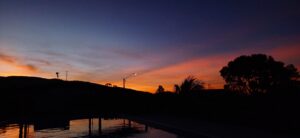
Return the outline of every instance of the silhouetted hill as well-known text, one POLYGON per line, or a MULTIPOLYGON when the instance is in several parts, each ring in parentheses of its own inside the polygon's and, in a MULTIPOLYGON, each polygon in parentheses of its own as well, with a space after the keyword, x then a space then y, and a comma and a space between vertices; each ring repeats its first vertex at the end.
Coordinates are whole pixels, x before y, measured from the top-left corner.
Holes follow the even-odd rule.
POLYGON ((106 92, 110 91, 119 92, 121 91, 127 93, 134 93, 139 92, 139 94, 144 93, 142 94, 146 94, 148 93, 129 89, 125 89, 117 87, 109 87, 99 84, 81 81, 66 81, 58 79, 49 79, 34 77, 13 76, 9 76, 11 77, 0 77, 0 86, 1 90, 7 90, 12 91, 21 89, 23 90, 27 90, 34 91, 41 90, 48 91, 55 90, 55 91, 59 90, 70 91, 68 90, 76 91, 80 91, 84 90, 91 91, 97 91, 106 92))
POLYGON ((58 113, 63 114, 92 112, 90 111, 101 112, 117 112, 134 111, 134 104, 144 102, 152 94, 144 92, 114 87, 109 87, 93 83, 80 81, 66 81, 55 79, 48 79, 33 77, 23 77, 15 76, 13 77, 0 77, 0 95, 1 99, 0 102, 3 111, 2 115, 18 115, 23 114, 30 115, 39 114, 58 113))

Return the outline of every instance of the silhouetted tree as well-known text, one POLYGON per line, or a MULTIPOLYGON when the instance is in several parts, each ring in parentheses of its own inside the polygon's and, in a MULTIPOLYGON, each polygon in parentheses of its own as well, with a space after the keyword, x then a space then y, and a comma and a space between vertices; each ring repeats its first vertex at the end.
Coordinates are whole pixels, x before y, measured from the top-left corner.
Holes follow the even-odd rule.
POLYGON ((59 79, 59 72, 56 72, 57 79, 59 79))
POLYGON ((156 92, 157 94, 162 93, 165 91, 162 85, 159 85, 157 91, 156 92))
POLYGON ((111 87, 114 86, 110 83, 106 83, 105 86, 111 87))
POLYGON ((269 92, 275 89, 286 88, 290 84, 292 84, 292 81, 296 81, 299 77, 299 73, 293 65, 289 65, 285 66, 283 62, 276 61, 270 56, 262 54, 252 54, 254 55, 246 56, 244 55, 236 58, 235 60, 229 62, 227 66, 223 67, 220 71, 221 75, 224 79, 226 83, 224 88, 226 89, 247 94, 256 94, 269 92))
POLYGON ((177 84, 177 86, 175 85, 176 92, 177 90, 179 94, 187 94, 192 92, 199 91, 204 89, 204 82, 203 82, 196 78, 192 76, 188 76, 182 83, 180 86, 180 89, 177 84))
POLYGON ((175 84, 174 87, 175 93, 178 94, 180 93, 180 89, 179 85, 175 84))

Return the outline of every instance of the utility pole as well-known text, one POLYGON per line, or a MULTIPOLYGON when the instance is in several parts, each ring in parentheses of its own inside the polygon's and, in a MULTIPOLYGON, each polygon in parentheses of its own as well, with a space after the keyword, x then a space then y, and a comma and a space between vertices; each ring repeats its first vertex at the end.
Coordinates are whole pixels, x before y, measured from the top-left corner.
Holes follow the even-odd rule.
POLYGON ((124 77, 123 80, 123 88, 125 88, 126 79, 124 77))
POLYGON ((127 87, 125 86, 126 82, 127 81, 125 80, 129 78, 137 75, 137 73, 133 73, 123 78, 123 88, 127 87))

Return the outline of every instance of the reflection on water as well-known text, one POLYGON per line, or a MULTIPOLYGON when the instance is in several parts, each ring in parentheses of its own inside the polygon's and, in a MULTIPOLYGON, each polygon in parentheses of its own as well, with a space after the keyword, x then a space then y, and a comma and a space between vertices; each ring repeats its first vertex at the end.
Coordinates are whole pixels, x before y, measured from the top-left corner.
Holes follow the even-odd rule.
POLYGON ((36 121, 32 123, 6 123, 2 122, 0 125, 0 138, 30 138, 39 137, 43 138, 72 137, 123 137, 132 138, 154 137, 175 138, 179 137, 175 134, 158 129, 150 127, 144 124, 142 124, 126 119, 114 119, 92 118, 87 119, 63 120, 42 120, 36 121))

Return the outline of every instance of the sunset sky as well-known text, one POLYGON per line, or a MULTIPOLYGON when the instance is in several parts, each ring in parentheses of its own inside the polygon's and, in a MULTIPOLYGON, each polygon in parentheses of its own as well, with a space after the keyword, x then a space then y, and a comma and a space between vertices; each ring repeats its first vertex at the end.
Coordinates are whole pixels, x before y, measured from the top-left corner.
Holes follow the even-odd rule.
POLYGON ((224 83, 219 73, 220 69, 236 57, 245 54, 264 53, 272 56, 277 60, 283 61, 287 64, 293 64, 300 70, 300 0, 254 0, 236 1, 230 0, 226 2, 210 0, 184 0, 180 1, 172 0, 75 0, 32 0, 26 1, 0 0, 0 76, 20 75, 25 76, 35 76, 47 78, 55 78, 58 71, 64 79, 65 70, 69 70, 69 79, 88 81, 103 84, 110 82, 114 85, 122 86, 122 78, 133 73, 139 74, 127 80, 126 86, 133 89, 154 92, 159 85, 163 85, 166 90, 173 91, 173 85, 181 83, 186 76, 193 75, 204 81, 209 88, 222 88, 224 83))

